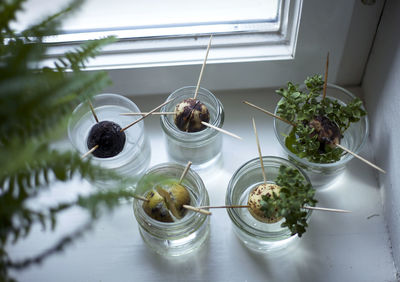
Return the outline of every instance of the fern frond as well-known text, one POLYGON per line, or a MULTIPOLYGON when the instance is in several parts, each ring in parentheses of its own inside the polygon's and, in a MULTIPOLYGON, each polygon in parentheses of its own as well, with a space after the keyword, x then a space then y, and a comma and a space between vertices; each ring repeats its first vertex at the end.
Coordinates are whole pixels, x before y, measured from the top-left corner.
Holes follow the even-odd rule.
POLYGON ((63 69, 61 70, 71 69, 75 71, 79 71, 80 69, 84 68, 86 63, 88 62, 90 58, 93 58, 99 54, 100 48, 116 41, 116 37, 112 36, 96 40, 92 40, 88 41, 83 44, 78 48, 73 51, 70 51, 65 54, 65 57, 59 58, 58 63, 56 61, 55 65, 58 70, 63 69))
POLYGON ((41 186, 47 186, 53 179, 61 181, 69 180, 77 173, 90 181, 99 180, 105 180, 109 179, 122 180, 114 171, 104 169, 100 167, 92 165, 89 159, 82 160, 77 153, 68 151, 64 152, 60 152, 56 150, 49 150, 47 146, 39 144, 36 148, 20 148, 20 153, 16 152, 18 151, 17 145, 8 152, 1 152, 8 156, 13 156, 12 162, 1 163, 0 182, 5 183, 1 189, 11 194, 13 198, 21 198, 20 193, 28 194, 32 192, 32 189, 41 189, 41 186), (33 183, 38 184, 40 185, 33 185, 33 183))
POLYGON ((35 42, 42 41, 42 37, 60 33, 59 29, 63 20, 67 17, 71 15, 71 13, 77 10, 82 4, 84 0, 73 0, 64 8, 58 12, 54 14, 47 17, 40 22, 29 27, 22 32, 22 36, 29 41, 34 40, 35 42))
POLYGON ((0 34, 2 41, 1 39, 1 43, 5 37, 8 36, 10 31, 11 31, 10 27, 10 23, 16 20, 16 16, 17 12, 22 10, 22 4, 27 0, 19 0, 9 1, 5 0, 1 2, 0 3, 0 34))
POLYGON ((95 73, 86 72, 79 74, 72 74, 68 77, 62 79, 54 74, 50 75, 34 75, 18 84, 18 77, 13 84, 12 80, 8 85, 0 82, 0 89, 7 88, 8 95, 4 96, 0 95, 0 119, 9 121, 6 123, 0 123, 0 143, 5 143, 14 137, 18 137, 25 140, 28 138, 40 136, 52 131, 56 128, 65 117, 70 115, 73 109, 79 101, 84 101, 100 91, 101 89, 110 84, 110 80, 105 72, 97 72, 95 73), (12 100, 9 99, 12 94, 12 100))
POLYGON ((10 23, 16 19, 17 11, 22 9, 23 0, 5 0, 0 3, 0 121, 0 184, 0 281, 12 281, 8 274, 8 269, 12 267, 21 269, 31 264, 41 262, 47 257, 61 250, 85 232, 92 225, 92 219, 96 219, 102 206, 111 209, 118 206, 118 198, 129 197, 126 191, 120 191, 103 194, 99 193, 79 198, 75 201, 60 203, 52 207, 44 207, 40 210, 33 210, 27 206, 27 202, 35 199, 38 194, 44 191, 56 181, 67 181, 77 174, 89 180, 113 179, 120 183, 121 179, 114 172, 91 165, 90 158, 83 161, 77 153, 63 152, 51 149, 56 136, 65 133, 67 119, 76 105, 97 93, 111 82, 105 72, 94 73, 81 71, 85 64, 98 53, 99 48, 116 39, 112 37, 86 43, 79 49, 69 52, 56 63, 56 69, 42 68, 37 67, 50 45, 43 43, 43 37, 57 33, 63 19, 82 4, 82 0, 76 0, 58 13, 50 16, 19 34, 11 29, 10 23), (13 239, 16 241, 28 235, 33 225, 39 224, 44 228, 55 227, 58 214, 73 206, 80 206, 91 214, 91 220, 88 224, 75 232, 64 237, 59 243, 35 257, 16 262, 10 260, 4 245, 13 239))

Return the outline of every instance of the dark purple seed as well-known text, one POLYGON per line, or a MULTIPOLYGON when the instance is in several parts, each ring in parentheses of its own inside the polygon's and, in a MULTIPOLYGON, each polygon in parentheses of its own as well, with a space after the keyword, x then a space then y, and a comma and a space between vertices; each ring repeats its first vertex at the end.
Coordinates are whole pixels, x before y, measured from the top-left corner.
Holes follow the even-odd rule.
POLYGON ((96 157, 102 158, 106 158, 113 157, 117 155, 123 150, 126 140, 126 136, 124 132, 121 132, 121 127, 117 124, 113 122, 109 121, 102 121, 95 124, 91 129, 88 136, 87 141, 87 146, 89 150, 97 145, 99 146, 92 154, 96 157))

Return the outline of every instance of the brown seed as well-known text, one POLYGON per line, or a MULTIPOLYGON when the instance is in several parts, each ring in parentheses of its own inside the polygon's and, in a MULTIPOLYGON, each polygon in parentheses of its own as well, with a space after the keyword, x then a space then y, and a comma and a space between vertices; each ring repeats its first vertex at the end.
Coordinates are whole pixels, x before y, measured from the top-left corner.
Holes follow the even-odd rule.
POLYGON ((199 101, 192 98, 189 98, 176 105, 175 109, 174 122, 177 127, 182 131, 189 132, 195 132, 200 131, 206 128, 201 122, 203 121, 208 123, 210 119, 210 115, 208 109, 204 104, 199 101))

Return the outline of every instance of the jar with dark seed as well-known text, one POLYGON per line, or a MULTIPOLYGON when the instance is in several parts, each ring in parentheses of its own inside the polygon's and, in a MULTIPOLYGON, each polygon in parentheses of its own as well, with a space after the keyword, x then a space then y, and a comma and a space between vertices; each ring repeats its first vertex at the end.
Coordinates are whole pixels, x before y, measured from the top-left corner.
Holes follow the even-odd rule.
POLYGON ((165 136, 168 155, 171 160, 185 165, 189 160, 193 163, 192 167, 198 171, 206 170, 215 166, 221 158, 222 154, 222 138, 221 133, 213 129, 203 125, 200 121, 204 121, 217 127, 222 128, 224 121, 224 110, 221 102, 208 90, 200 87, 196 99, 193 100, 196 86, 186 86, 175 91, 165 100, 174 100, 162 108, 160 112, 175 112, 175 115, 161 115, 161 126, 165 136))
MULTIPOLYGON (((121 175, 121 180, 116 182, 124 181, 128 178, 133 181, 138 180, 148 167, 150 160, 150 148, 148 140, 146 136, 143 121, 120 133, 121 129, 139 117, 123 116, 119 114, 126 112, 140 112, 139 108, 129 99, 123 96, 115 94, 100 94, 93 97, 91 101, 99 121, 98 124, 96 121, 87 102, 81 103, 73 112, 68 125, 68 136, 72 144, 81 155, 87 152, 96 145, 100 145, 91 156, 93 163, 107 169, 109 169, 121 175)), ((115 187, 119 183, 105 179, 97 179, 94 184, 102 188, 110 188, 115 187)))

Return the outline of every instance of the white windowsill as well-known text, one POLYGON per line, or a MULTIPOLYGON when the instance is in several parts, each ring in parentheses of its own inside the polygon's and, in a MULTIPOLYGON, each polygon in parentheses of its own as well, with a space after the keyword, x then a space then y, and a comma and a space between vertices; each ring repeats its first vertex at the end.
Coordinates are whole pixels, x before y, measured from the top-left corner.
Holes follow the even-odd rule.
MULTIPOLYGON (((309 229, 295 246, 288 251, 275 254, 255 254, 247 250, 234 235, 230 219, 225 210, 212 210, 210 238, 202 249, 188 256, 166 259, 155 254, 147 248, 139 234, 131 203, 125 203, 113 213, 102 217, 93 230, 62 253, 54 256, 40 265, 14 274, 21 281, 133 281, 314 281, 395 281, 395 270, 383 214, 380 192, 377 183, 375 170, 353 158, 339 180, 326 189, 317 191, 316 196, 320 206, 352 210, 351 214, 340 214, 324 212, 314 212, 311 217, 309 229)), ((227 185, 234 171, 250 159, 257 157, 257 150, 250 117, 255 116, 263 155, 284 156, 274 135, 272 119, 241 103, 243 97, 272 111, 279 97, 269 88, 254 91, 220 92, 215 93, 224 105, 226 118, 224 128, 243 137, 244 142, 223 135, 223 167, 202 177, 209 193, 211 205, 224 205, 227 185)), ((28 239, 10 250, 12 258, 27 256, 45 248, 63 233, 74 229, 86 218, 80 209, 63 215, 55 234, 46 234, 38 228, 34 229, 28 239)), ((168 160, 158 117, 150 117, 144 122, 149 136, 152 151, 151 166, 168 160)), ((69 183, 53 187, 47 201, 54 203, 55 198, 70 199, 73 193, 89 192, 93 188, 85 181, 75 179, 69 183)), ((141 110, 146 111, 163 102, 167 95, 131 97, 141 110)), ((372 160, 372 151, 367 145, 360 155, 372 160)), ((360 94, 360 88, 354 88, 355 93, 360 94)))

